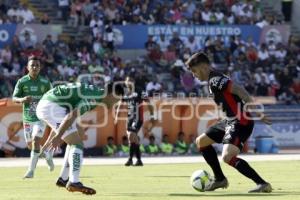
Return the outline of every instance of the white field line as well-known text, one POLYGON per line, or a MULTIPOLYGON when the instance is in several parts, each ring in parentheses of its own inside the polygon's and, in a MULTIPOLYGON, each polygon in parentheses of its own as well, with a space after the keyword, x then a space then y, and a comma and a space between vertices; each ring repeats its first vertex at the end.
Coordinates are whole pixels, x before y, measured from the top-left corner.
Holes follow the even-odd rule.
MULTIPOLYGON (((205 162, 202 156, 174 156, 170 157, 144 157, 143 160, 144 164, 175 164, 194 163, 205 162)), ((300 154, 276 154, 256 155, 239 155, 243 158, 248 161, 270 161, 291 160, 300 160, 300 154)), ((127 158, 106 158, 100 157, 102 158, 84 158, 84 165, 122 165, 126 162, 127 158)), ((27 167, 29 162, 29 158, 0 158, 0 167, 27 167)), ((54 161, 55 165, 61 165, 63 160, 62 158, 55 158, 54 161)), ((46 163, 44 159, 40 159, 37 166, 46 166, 46 163)))

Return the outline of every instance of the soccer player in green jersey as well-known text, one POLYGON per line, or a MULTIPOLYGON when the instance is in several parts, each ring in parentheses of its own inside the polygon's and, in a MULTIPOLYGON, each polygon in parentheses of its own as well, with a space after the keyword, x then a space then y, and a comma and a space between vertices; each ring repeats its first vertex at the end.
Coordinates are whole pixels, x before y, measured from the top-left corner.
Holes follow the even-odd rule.
MULTIPOLYGON (((39 58, 34 56, 28 58, 27 68, 28 70, 28 74, 19 79, 15 87, 13 94, 12 101, 23 104, 23 122, 25 139, 28 147, 31 151, 30 158, 30 162, 28 170, 24 176, 24 178, 33 178, 35 169, 40 155, 40 143, 44 133, 45 128, 45 124, 38 119, 36 115, 36 106, 38 102, 44 93, 51 89, 51 85, 49 81, 43 77, 39 75, 41 64, 39 58)), ((52 170, 53 172, 54 166, 52 159, 52 155, 48 151, 44 151, 43 156, 45 156, 47 163, 51 172, 52 170)))
MULTIPOLYGON (((55 149, 60 145, 62 140, 68 144, 65 153, 64 161, 60 176, 56 183, 57 186, 62 187, 66 187, 67 190, 72 192, 76 191, 81 192, 84 194, 95 194, 96 192, 94 189, 84 186, 79 180, 80 169, 83 161, 83 144, 82 137, 80 137, 80 132, 77 128, 76 123, 76 119, 84 113, 93 109, 98 105, 109 108, 119 100, 112 93, 112 84, 108 85, 107 90, 105 90, 96 86, 79 83, 70 83, 66 85, 60 85, 47 92, 42 98, 37 107, 37 115, 39 119, 45 122, 53 129, 56 134, 52 138, 48 138, 45 146, 49 145, 50 149, 55 149)), ((115 92, 120 94, 123 92, 115 92)))

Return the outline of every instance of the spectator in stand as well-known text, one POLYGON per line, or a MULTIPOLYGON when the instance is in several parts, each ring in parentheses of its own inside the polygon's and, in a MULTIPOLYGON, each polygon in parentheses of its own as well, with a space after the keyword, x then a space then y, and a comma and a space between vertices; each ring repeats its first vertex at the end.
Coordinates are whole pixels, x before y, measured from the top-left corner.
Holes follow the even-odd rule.
POLYGON ((148 52, 149 52, 154 49, 157 45, 158 44, 154 41, 153 36, 154 35, 148 35, 148 39, 145 43, 145 47, 148 52))
POLYGON ((268 60, 270 56, 266 45, 267 44, 263 43, 260 48, 258 52, 258 57, 260 62, 261 61, 262 63, 266 63, 268 60))
POLYGON ((60 12, 59 13, 59 17, 61 17, 64 21, 68 21, 67 20, 69 13, 69 0, 58 0, 58 4, 60 12))
POLYGON ((104 146, 103 151, 104 155, 107 156, 114 156, 117 152, 117 147, 114 143, 114 138, 110 136, 110 137, 107 138, 107 144, 104 146))
POLYGON ((195 39, 194 35, 190 35, 185 43, 184 43, 186 48, 190 48, 188 49, 192 52, 190 53, 195 53, 195 52, 200 50, 201 48, 201 46, 200 46, 198 41, 195 39))
POLYGON ((144 24, 151 25, 155 23, 155 20, 152 14, 152 12, 151 14, 148 8, 148 5, 146 4, 142 4, 140 16, 140 21, 144 24))
POLYGON ((258 84, 257 82, 256 89, 256 96, 268 96, 270 92, 270 85, 266 83, 266 79, 265 76, 260 77, 262 78, 260 82, 258 84))
POLYGON ((128 138, 127 136, 123 136, 122 139, 122 145, 121 143, 118 147, 118 155, 123 157, 127 157, 129 154, 129 147, 128 138))
POLYGON ((174 149, 176 154, 181 155, 186 154, 188 152, 189 146, 185 141, 185 139, 184 141, 185 136, 184 132, 179 132, 178 134, 178 138, 175 144, 174 145, 174 149))
POLYGON ((93 15, 91 20, 89 24, 90 28, 92 29, 93 35, 94 38, 98 37, 98 36, 103 34, 103 27, 104 23, 102 19, 97 15, 95 15, 97 14, 93 15))
POLYGON ((116 15, 119 11, 116 6, 115 2, 114 1, 110 1, 109 5, 104 11, 105 16, 108 21, 114 21, 116 17, 116 15))
POLYGON ((277 61, 282 62, 284 62, 285 57, 287 56, 287 52, 286 49, 285 49, 283 44, 279 43, 277 46, 277 50, 276 50, 274 55, 277 61))
POLYGON ((13 55, 9 45, 7 45, 2 49, 0 51, 0 63, 7 62, 9 65, 12 60, 13 55))
POLYGON ((84 19, 84 24, 87 25, 90 21, 93 14, 94 8, 94 6, 92 2, 91 4, 91 0, 85 0, 82 8, 82 11, 84 19))
POLYGON ((205 24, 210 24, 212 15, 212 12, 211 12, 209 7, 207 6, 205 6, 204 9, 205 10, 201 12, 201 16, 204 23, 205 24))
POLYGON ((171 155, 173 152, 173 146, 169 141, 169 136, 166 134, 164 134, 162 140, 162 141, 159 147, 161 151, 162 154, 167 155, 171 155))
POLYGON ((154 135, 150 135, 149 138, 149 143, 145 148, 146 153, 150 155, 156 155, 160 153, 160 151, 159 147, 155 142, 155 137, 154 135))
POLYGON ((82 9, 83 8, 83 4, 78 0, 74 0, 71 5, 70 12, 70 17, 69 24, 73 26, 73 27, 77 27, 79 24, 84 25, 84 17, 82 9))
POLYGON ((160 93, 162 88, 162 85, 157 81, 157 77, 154 75, 151 80, 146 86, 146 92, 147 92, 149 96, 153 96, 153 94, 160 93))
POLYGON ((52 40, 52 35, 50 34, 48 34, 42 43, 42 44, 44 48, 47 53, 53 54, 55 49, 55 45, 53 41, 52 40))
POLYGON ((22 42, 21 40, 21 45, 22 49, 25 49, 34 48, 36 44, 36 41, 33 40, 30 33, 27 31, 24 33, 24 38, 22 42))
POLYGON ((169 46, 169 42, 167 39, 166 41, 165 34, 162 33, 156 41, 156 42, 160 47, 161 51, 164 52, 166 51, 168 46, 169 46))
POLYGON ((44 13, 41 19, 40 18, 40 23, 46 25, 50 23, 50 19, 48 15, 46 14, 48 13, 44 13))
POLYGON ((24 4, 21 9, 21 16, 23 20, 23 24, 32 23, 34 22, 35 18, 32 11, 28 8, 28 5, 24 4))
POLYGON ((180 55, 182 50, 184 46, 184 44, 182 40, 179 36, 178 32, 173 32, 173 36, 170 40, 170 44, 173 44, 176 50, 177 55, 180 55))

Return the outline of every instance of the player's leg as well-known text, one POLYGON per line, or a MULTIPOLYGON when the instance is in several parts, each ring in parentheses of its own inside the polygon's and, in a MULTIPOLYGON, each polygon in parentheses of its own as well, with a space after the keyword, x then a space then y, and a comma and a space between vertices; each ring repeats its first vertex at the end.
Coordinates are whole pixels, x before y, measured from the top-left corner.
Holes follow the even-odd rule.
POLYGON ((228 130, 224 138, 224 145, 222 155, 222 159, 223 161, 236 169, 242 174, 252 180, 257 184, 257 187, 250 191, 248 192, 271 192, 272 190, 271 185, 261 178, 257 172, 244 160, 238 157, 237 157, 243 147, 244 141, 245 143, 247 139, 250 135, 252 131, 253 125, 245 126, 241 126, 237 124, 238 125, 233 125, 231 126, 232 128, 228 130))
POLYGON ((70 145, 67 145, 65 151, 65 153, 63 161, 62 166, 59 177, 56 183, 57 186, 60 187, 66 187, 66 185, 69 179, 69 171, 70 167, 69 162, 68 163, 69 157, 70 145))
POLYGON ((135 138, 134 144, 135 142, 135 155, 137 160, 135 164, 133 165, 136 166, 142 166, 144 165, 142 161, 142 154, 140 148, 140 142, 138 137, 138 133, 141 128, 143 125, 143 121, 138 121, 135 133, 135 137, 134 140, 135 138))
POLYGON ((30 155, 30 160, 29 164, 28 169, 25 174, 23 178, 33 178, 34 174, 34 171, 36 167, 39 155, 39 152, 35 151, 33 142, 32 141, 32 136, 33 124, 31 123, 26 123, 28 122, 24 123, 24 134, 27 145, 30 150, 31 150, 30 155))
MULTIPOLYGON (((46 129, 46 125, 43 122, 39 121, 33 125, 33 130, 32 137, 33 135, 34 148, 40 152, 40 157, 44 157, 47 163, 48 167, 49 170, 52 171, 54 170, 53 155, 53 153, 47 148, 41 150, 41 141, 44 135, 45 129, 46 129)), ((49 137, 53 136, 55 134, 54 131, 51 131, 49 137)))
POLYGON ((125 166, 129 166, 133 165, 133 160, 132 160, 134 155, 136 154, 136 148, 135 150, 136 144, 137 143, 135 143, 137 139, 136 134, 130 130, 128 130, 127 133, 129 144, 129 157, 126 163, 125 162, 125 166))
MULTIPOLYGON (((60 175, 56 183, 57 186, 60 187, 65 187, 69 179, 69 172, 70 166, 68 161, 70 148, 70 145, 67 145, 65 151, 64 160, 63 158, 62 168, 60 172, 60 175)), ((80 137, 83 138, 84 136, 84 129, 79 126, 77 126, 77 129, 80 137)))
POLYGON ((66 133, 63 135, 63 139, 70 147, 68 158, 69 166, 70 167, 69 172, 69 181, 66 186, 67 190, 72 192, 76 191, 81 192, 85 194, 89 194, 91 195, 97 193, 94 189, 84 186, 79 180, 80 173, 81 167, 83 160, 83 144, 81 138, 76 130, 76 132, 73 131, 72 134, 70 129, 70 133, 66 133))
POLYGON ((196 142, 197 146, 200 150, 201 151, 204 158, 209 165, 212 169, 214 174, 214 181, 212 181, 213 186, 209 188, 206 189, 208 190, 213 190, 219 187, 223 187, 223 188, 228 186, 228 182, 225 176, 224 175, 219 162, 216 151, 212 145, 214 143, 219 143, 221 142, 225 132, 224 131, 224 126, 223 122, 219 122, 208 129, 207 132, 201 135, 196 138, 196 142))

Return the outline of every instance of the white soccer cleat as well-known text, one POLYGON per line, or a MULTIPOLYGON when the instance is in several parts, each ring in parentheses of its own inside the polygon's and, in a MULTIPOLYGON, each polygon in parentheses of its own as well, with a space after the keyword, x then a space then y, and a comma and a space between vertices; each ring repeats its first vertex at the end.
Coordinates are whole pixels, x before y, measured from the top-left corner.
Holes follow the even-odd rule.
POLYGON ((34 176, 34 171, 30 170, 28 170, 25 174, 23 178, 24 179, 33 178, 34 176))

